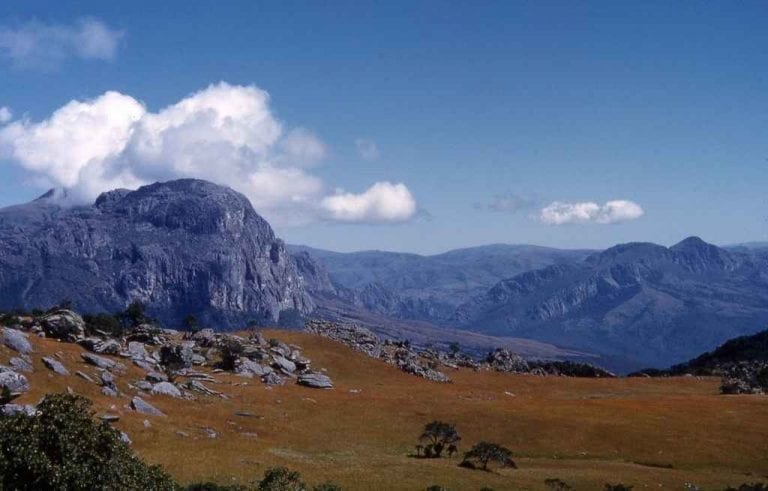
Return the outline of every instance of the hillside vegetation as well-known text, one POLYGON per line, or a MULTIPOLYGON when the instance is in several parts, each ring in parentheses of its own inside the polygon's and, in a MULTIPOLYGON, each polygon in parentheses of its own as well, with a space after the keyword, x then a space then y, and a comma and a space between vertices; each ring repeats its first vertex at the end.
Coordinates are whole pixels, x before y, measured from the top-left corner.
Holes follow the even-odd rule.
MULTIPOLYGON (((228 398, 197 396, 193 401, 158 395, 143 397, 167 416, 149 416, 132 411, 127 405, 137 390, 129 387, 146 373, 131 364, 116 381, 120 397, 105 396, 98 386, 74 375, 76 369, 95 375, 94 369, 81 361, 82 346, 30 336, 34 372, 26 374, 32 389, 13 402, 35 404, 45 393, 70 390, 93 399, 97 414, 111 413, 120 417, 114 426, 129 435, 134 449, 151 464, 160 464, 180 482, 208 481, 247 484, 260 478, 268 467, 283 466, 300 471, 308 482, 332 481, 347 489, 423 489, 435 483, 450 489, 547 489, 544 480, 558 478, 578 489, 599 489, 607 482, 621 482, 638 487, 680 488, 686 481, 710 490, 768 478, 768 399, 763 396, 719 396, 719 379, 690 377, 655 379, 588 379, 518 375, 460 369, 449 373, 452 383, 437 383, 403 373, 390 365, 318 336, 301 332, 265 331, 263 335, 296 345, 334 380, 334 389, 322 390, 291 384, 272 386, 228 373, 215 373, 216 384, 208 384, 228 398), (493 441, 511 450, 517 468, 487 472, 459 467, 461 458, 414 459, 416 441, 426 423, 435 420, 450 421, 461 434, 460 455, 479 441, 493 441), (57 375, 45 368, 40 357, 56 355, 73 375, 57 375)), ((0 364, 7 365, 14 352, 0 346, 0 364)))

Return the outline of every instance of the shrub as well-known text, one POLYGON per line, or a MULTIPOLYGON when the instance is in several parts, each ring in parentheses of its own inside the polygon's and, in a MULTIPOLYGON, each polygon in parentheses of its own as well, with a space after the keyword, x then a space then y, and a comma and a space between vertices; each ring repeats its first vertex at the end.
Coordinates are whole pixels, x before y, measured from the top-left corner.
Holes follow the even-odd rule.
POLYGON ((146 464, 132 453, 127 444, 121 441, 120 434, 106 423, 97 423, 90 408, 90 401, 80 396, 65 394, 48 394, 38 406, 38 414, 31 416, 23 414, 0 417, 0 488, 25 490, 48 489, 85 489, 94 490, 133 489, 172 490, 176 488, 174 481, 159 467, 146 464))
POLYGON ((260 491, 306 491, 306 486, 301 480, 300 472, 292 471, 284 467, 269 468, 265 473, 257 488, 260 491))
POLYGON ((102 314, 96 314, 84 315, 83 319, 85 322, 85 329, 87 334, 92 335, 97 334, 97 331, 104 332, 114 337, 119 337, 124 335, 125 331, 117 317, 113 315, 101 313, 102 314))
POLYGON ((565 482, 560 479, 554 478, 550 478, 545 480, 545 485, 553 491, 571 491, 573 488, 565 482))
POLYGON ((235 365, 237 361, 243 353, 244 349, 240 343, 234 340, 226 339, 221 343, 220 347, 221 357, 220 368, 230 371, 235 369, 235 365))
POLYGON ((455 428, 455 425, 439 421, 434 421, 427 424, 419 438, 420 441, 429 443, 424 447, 425 457, 437 458, 441 457, 443 451, 447 446, 454 445, 461 439, 455 428))
POLYGON ((200 483, 196 483, 190 484, 180 489, 184 491, 246 491, 249 489, 247 487, 239 485, 220 485, 216 483, 212 482, 202 482, 200 483))
POLYGON ((480 464, 483 470, 488 470, 488 464, 494 462, 503 467, 510 467, 515 468, 517 467, 511 457, 512 453, 509 449, 494 443, 484 441, 477 444, 465 454, 462 465, 469 468, 477 468, 476 462, 480 464))
POLYGON ((633 487, 633 486, 621 484, 622 483, 616 484, 611 484, 607 483, 604 487, 604 491, 630 491, 633 487))

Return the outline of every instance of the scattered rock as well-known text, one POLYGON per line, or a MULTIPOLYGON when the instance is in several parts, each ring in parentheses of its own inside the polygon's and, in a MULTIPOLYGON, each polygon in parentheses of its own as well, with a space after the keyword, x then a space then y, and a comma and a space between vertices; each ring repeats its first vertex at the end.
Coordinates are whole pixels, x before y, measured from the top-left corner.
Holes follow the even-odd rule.
POLYGON ((262 382, 268 385, 283 385, 284 383, 283 379, 279 375, 274 372, 271 372, 261 377, 262 382))
POLYGON ((138 397, 134 397, 131 401, 131 405, 132 409, 140 413, 149 415, 154 416, 166 416, 162 412, 147 402, 142 399, 138 397))
POLYGON ((24 414, 28 416, 34 416, 37 414, 37 410, 35 406, 31 405, 7 404, 3 405, 0 405, 0 415, 9 416, 20 414, 24 414))
POLYGON ((314 388, 328 389, 333 388, 333 384, 331 380, 328 376, 322 374, 314 373, 303 373, 298 376, 298 384, 314 388))
POLYGON ((297 368, 295 363, 280 355, 277 355, 272 358, 274 358, 273 367, 278 368, 284 371, 284 372, 291 373, 295 372, 297 368))
POLYGON ((0 334, 0 343, 1 343, 12 350, 24 354, 32 353, 33 349, 31 344, 28 340, 26 334, 20 331, 2 326, 0 334))
POLYGON ((0 366, 0 387, 5 386, 10 390, 12 394, 18 394, 26 392, 30 390, 30 386, 27 378, 23 375, 13 371, 9 368, 0 366))
POLYGON ((120 420, 120 416, 115 414, 105 414, 100 417, 101 421, 108 422, 106 423, 111 423, 116 422, 120 420))
POLYGON ((91 383, 95 383, 94 379, 87 374, 81 371, 77 371, 76 370, 75 375, 91 383))
POLYGON ((34 371, 34 369, 31 363, 24 359, 19 357, 12 357, 9 361, 9 365, 13 370, 17 371, 30 373, 34 371))
POLYGON ((159 382, 153 386, 151 392, 155 395, 164 395, 176 398, 182 398, 182 393, 176 386, 169 382, 159 382))
POLYGON ((43 357, 42 361, 46 367, 55 373, 59 375, 66 376, 70 375, 70 373, 62 363, 55 359, 50 357, 43 357))
POLYGON ((111 369, 116 367, 116 362, 110 359, 105 358, 91 353, 81 353, 81 358, 87 363, 102 369, 111 369))
POLYGON ((148 381, 153 383, 166 382, 168 381, 168 377, 164 374, 159 372, 154 371, 150 371, 150 372, 146 374, 145 379, 148 381))
POLYGON ((47 336, 64 341, 75 342, 84 336, 85 328, 85 323, 81 316, 71 310, 63 309, 59 309, 42 317, 41 322, 47 336))

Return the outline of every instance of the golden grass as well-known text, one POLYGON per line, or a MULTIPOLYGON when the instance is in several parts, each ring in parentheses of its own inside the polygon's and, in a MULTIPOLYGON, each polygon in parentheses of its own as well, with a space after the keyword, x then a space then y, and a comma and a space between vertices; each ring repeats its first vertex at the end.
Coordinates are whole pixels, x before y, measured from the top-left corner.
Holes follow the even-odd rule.
MULTIPOLYGON (((92 374, 97 372, 80 361, 78 346, 36 339, 35 373, 28 376, 34 389, 19 402, 35 402, 46 392, 70 388, 93 399, 99 414, 108 411, 122 415, 116 426, 130 434, 135 449, 150 462, 159 463, 182 482, 206 480, 247 483, 259 478, 267 467, 283 465, 300 471, 308 482, 334 481, 346 489, 422 489, 433 483, 452 489, 543 489, 546 478, 560 478, 578 489, 601 489, 605 482, 623 482, 641 488, 681 489, 687 481, 706 489, 719 489, 749 481, 768 480, 768 396, 719 396, 719 380, 686 378, 660 379, 593 379, 545 378, 463 370, 450 373, 453 384, 438 384, 414 377, 326 339, 299 332, 268 331, 264 334, 301 346, 316 368, 325 367, 337 386, 328 392, 291 385, 273 388, 229 374, 215 375, 220 382, 212 387, 229 395, 229 400, 201 397, 189 402, 158 396, 145 398, 169 416, 157 419, 128 411, 129 396, 114 399, 100 395, 98 388, 74 376, 62 377, 46 371, 39 359, 40 353, 60 352, 69 371, 82 370, 92 374), (435 418, 455 423, 463 439, 461 451, 483 438, 512 448, 519 468, 490 473, 457 467, 459 459, 422 460, 410 457, 422 426, 435 418), (220 437, 208 438, 202 428, 213 428, 220 437), (253 413, 255 417, 236 416, 238 410, 253 413)), ((118 379, 118 387, 132 395, 126 384, 142 376, 142 372, 131 365, 126 375, 118 379)), ((10 351, 0 348, 0 364, 8 361, 10 351)))

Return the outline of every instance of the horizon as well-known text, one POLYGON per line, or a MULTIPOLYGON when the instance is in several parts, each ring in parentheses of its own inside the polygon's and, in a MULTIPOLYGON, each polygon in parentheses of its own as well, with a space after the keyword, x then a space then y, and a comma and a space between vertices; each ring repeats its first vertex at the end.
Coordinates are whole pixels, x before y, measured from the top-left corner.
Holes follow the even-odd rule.
POLYGON ((226 5, 140 2, 119 6, 83 1, 73 8, 47 0, 39 0, 0 7, 0 83, 5 89, 0 102, 0 207, 29 200, 51 187, 65 187, 85 202, 105 190, 182 177, 204 178, 243 191, 284 240, 331 250, 390 250, 429 254, 490 243, 529 243, 558 248, 603 249, 617 243, 644 241, 670 245, 679 240, 680 230, 722 244, 768 240, 763 183, 768 181, 763 110, 768 104, 768 85, 761 68, 768 63, 763 19, 768 7, 760 2, 689 5, 589 3, 459 3, 447 8, 439 2, 381 4, 344 2, 332 6, 233 2, 226 5))

